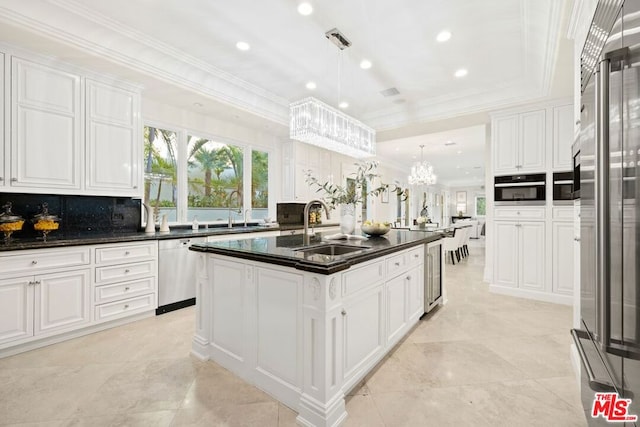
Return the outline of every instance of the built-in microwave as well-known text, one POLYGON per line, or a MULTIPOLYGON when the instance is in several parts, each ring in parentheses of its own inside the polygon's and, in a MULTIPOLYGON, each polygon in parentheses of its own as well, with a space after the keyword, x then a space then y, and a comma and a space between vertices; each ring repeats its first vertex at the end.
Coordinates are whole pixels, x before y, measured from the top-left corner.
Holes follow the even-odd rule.
POLYGON ((546 191, 546 176, 543 172, 542 174, 523 174, 504 176, 499 176, 494 178, 494 200, 496 205, 507 205, 511 204, 526 205, 537 205, 545 203, 546 191))
POLYGON ((553 204, 571 204, 574 197, 574 185, 573 172, 557 172, 553 174, 553 204))

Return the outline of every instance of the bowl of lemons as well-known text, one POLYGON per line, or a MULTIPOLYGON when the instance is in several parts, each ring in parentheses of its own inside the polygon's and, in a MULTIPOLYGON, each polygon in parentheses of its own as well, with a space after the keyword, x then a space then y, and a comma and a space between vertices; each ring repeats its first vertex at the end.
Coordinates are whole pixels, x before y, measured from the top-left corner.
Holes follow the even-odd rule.
POLYGON ((391 224, 388 222, 379 222, 370 220, 366 220, 361 226, 361 230, 366 234, 372 236, 381 236, 389 232, 391 228, 391 224))

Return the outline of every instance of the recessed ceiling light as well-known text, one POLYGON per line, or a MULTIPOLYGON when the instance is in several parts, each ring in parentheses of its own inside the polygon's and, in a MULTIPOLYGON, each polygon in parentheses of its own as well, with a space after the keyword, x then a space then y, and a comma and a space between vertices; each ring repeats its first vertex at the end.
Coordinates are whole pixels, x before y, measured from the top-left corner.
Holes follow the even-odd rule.
POLYGON ((457 154, 462 154, 462 152, 463 151, 459 150, 458 149, 457 154))
POLYGON ((341 102, 340 101, 339 108, 344 109, 348 108, 349 107, 349 103, 345 101, 341 102))
POLYGON ((459 78, 462 77, 466 76, 468 73, 469 72, 465 69, 457 69, 459 70, 455 71, 454 75, 459 78))
POLYGON ((397 147, 396 146, 395 151, 399 151, 400 149, 401 148, 397 147))
POLYGON ((311 4, 306 2, 300 3, 297 9, 300 14, 304 16, 308 16, 309 15, 313 12, 313 8, 311 4))
POLYGON ((471 172, 467 171, 464 173, 468 175, 468 174, 471 172))
POLYGON ((449 31, 445 30, 444 30, 437 35, 436 40, 439 42, 443 42, 447 41, 451 38, 451 34, 449 31))
POLYGON ((310 90, 315 90, 317 86, 315 82, 311 81, 306 83, 306 88, 310 90))
POLYGON ((236 43, 236 47, 240 50, 243 51, 247 51, 250 49, 250 45, 248 43, 241 41, 240 41, 236 43))
POLYGON ((368 59, 363 59, 360 63, 360 68, 365 69, 369 69, 373 66, 372 65, 371 61, 367 60, 368 59))
POLYGON ((203 104, 199 102, 195 102, 194 101, 193 106, 198 107, 198 108, 203 107, 203 104))
POLYGON ((444 143, 445 146, 449 146, 456 145, 456 142, 450 141, 448 141, 444 143))

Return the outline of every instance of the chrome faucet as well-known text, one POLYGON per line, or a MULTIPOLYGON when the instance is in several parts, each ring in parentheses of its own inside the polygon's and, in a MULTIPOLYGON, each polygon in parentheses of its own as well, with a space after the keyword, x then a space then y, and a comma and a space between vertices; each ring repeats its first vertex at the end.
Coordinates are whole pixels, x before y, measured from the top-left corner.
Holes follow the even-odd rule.
POLYGON ((239 203, 239 207, 238 208, 237 213, 241 214, 242 212, 242 201, 240 198, 240 194, 238 190, 234 190, 229 194, 228 201, 228 208, 229 212, 228 221, 228 228, 232 228, 233 224, 231 216, 232 211, 231 202, 232 197, 234 193, 237 195, 237 199, 239 203))
POLYGON ((304 236, 303 234, 304 245, 308 245, 310 242, 310 236, 308 232, 309 222, 309 211, 311 206, 315 204, 320 204, 323 208, 325 212, 327 219, 330 219, 329 209, 323 201, 319 200, 311 200, 305 205, 303 213, 304 221, 304 236))
POLYGON ((246 209, 244 213, 244 226, 246 229, 247 225, 247 213, 252 211, 250 210, 252 209, 246 209))

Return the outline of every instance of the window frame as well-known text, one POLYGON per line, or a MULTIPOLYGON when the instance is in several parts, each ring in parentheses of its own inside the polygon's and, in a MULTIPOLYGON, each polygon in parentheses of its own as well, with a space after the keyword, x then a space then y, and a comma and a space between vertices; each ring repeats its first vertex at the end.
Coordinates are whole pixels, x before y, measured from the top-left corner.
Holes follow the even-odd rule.
MULTIPOLYGON (((176 221, 169 224, 176 225, 186 225, 190 223, 187 219, 188 209, 188 170, 187 166, 188 142, 189 136, 196 136, 216 142, 235 146, 243 150, 243 210, 251 209, 251 195, 252 151, 259 151, 268 153, 268 190, 269 196, 268 205, 268 216, 272 217, 276 203, 272 200, 275 194, 274 170, 276 166, 272 160, 275 159, 274 148, 258 144, 253 144, 232 138, 216 135, 212 133, 195 129, 190 127, 180 126, 159 121, 142 119, 143 132, 145 127, 151 127, 176 132, 176 152, 178 160, 176 168, 177 180, 177 186, 176 221)), ((220 221, 204 221, 203 224, 226 224, 227 220, 220 221)), ((252 221, 252 212, 248 212, 247 221, 252 221)))
POLYGON ((486 212, 487 202, 486 194, 476 194, 474 198, 474 213, 476 217, 484 218, 486 216, 486 212), (485 201, 485 214, 482 215, 478 214, 478 199, 482 197, 485 201))

